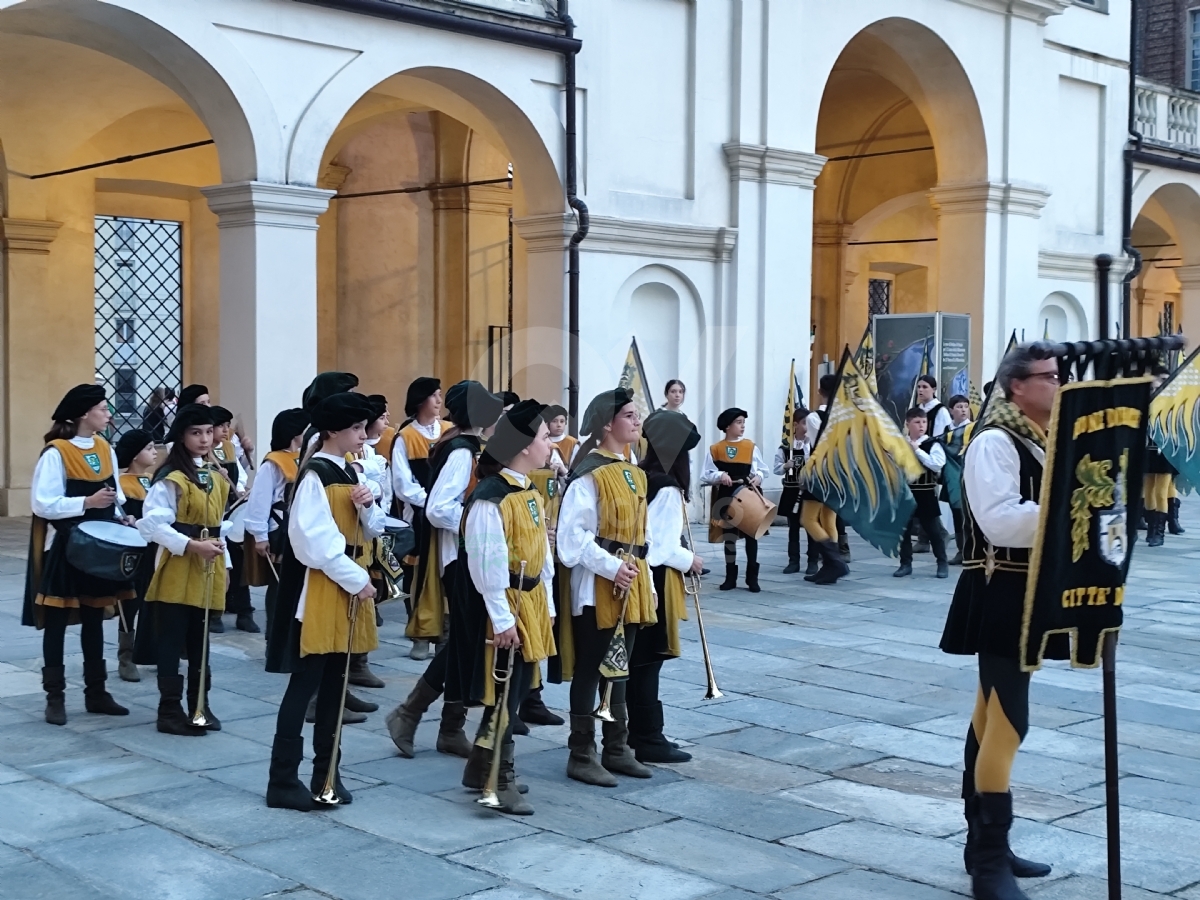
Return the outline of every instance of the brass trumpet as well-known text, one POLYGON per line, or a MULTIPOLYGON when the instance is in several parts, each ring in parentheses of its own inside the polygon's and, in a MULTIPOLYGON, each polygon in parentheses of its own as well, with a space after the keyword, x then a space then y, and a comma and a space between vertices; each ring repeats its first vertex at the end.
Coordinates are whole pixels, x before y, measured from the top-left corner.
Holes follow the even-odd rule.
MULTIPOLYGON (((191 718, 191 725, 198 727, 206 727, 211 723, 206 715, 207 701, 209 638, 209 623, 211 607, 211 598, 215 568, 215 558, 205 562, 204 607, 202 649, 199 670, 200 683, 198 689, 196 706, 191 718)), ((201 530, 199 541, 206 541, 210 540, 209 529, 206 527, 201 530)))
MULTIPOLYGON (((503 737, 508 728, 509 721, 508 704, 517 648, 509 648, 506 667, 502 672, 496 665, 499 651, 494 648, 494 642, 489 640, 494 649, 493 676, 497 686, 494 711, 486 732, 476 740, 476 745, 492 751, 488 777, 481 796, 475 802, 491 809, 501 808, 502 804, 498 796, 498 783, 502 752, 503 737)), ((528 561, 522 560, 520 564, 520 582, 523 583, 528 561)), ((519 587, 514 617, 519 615, 520 604, 523 591, 519 587)))
MULTIPOLYGON (((703 618, 699 600, 701 585, 701 575, 689 571, 683 575, 685 593, 693 598, 695 607, 702 651, 708 684, 707 691, 703 699, 708 700, 720 698, 724 695, 718 687, 711 659, 711 655, 706 636, 703 618)), ((688 548, 694 552, 694 546, 690 524, 686 506, 686 499, 683 503, 684 520, 687 533, 688 548)))
MULTIPOLYGON (((349 620, 345 666, 341 696, 335 728, 332 750, 326 777, 321 791, 313 797, 316 802, 330 806, 337 805, 342 802, 336 791, 336 782, 340 752, 340 743, 343 727, 343 723, 354 633, 360 601, 351 595, 348 600, 348 616, 349 620)), ((353 545, 357 554, 361 535, 361 514, 356 508, 356 525, 353 545)))
MULTIPOLYGON (((593 713, 594 717, 609 722, 616 721, 611 712, 611 700, 614 681, 628 680, 629 674, 628 648, 625 639, 624 626, 632 585, 622 590, 614 587, 614 598, 621 596, 622 605, 612 638, 599 667, 600 673, 607 680, 599 705, 593 713)), ((631 553, 622 552, 621 557, 622 563, 633 562, 634 558, 631 553)))

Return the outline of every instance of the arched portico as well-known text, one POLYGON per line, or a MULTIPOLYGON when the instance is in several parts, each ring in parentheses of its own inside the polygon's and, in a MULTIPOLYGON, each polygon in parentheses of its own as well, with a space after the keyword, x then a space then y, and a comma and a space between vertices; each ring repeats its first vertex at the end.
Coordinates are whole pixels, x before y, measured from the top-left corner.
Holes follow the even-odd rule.
POLYGON ((1134 197, 1136 214, 1132 231, 1132 242, 1142 255, 1142 267, 1132 284, 1130 319, 1131 334, 1135 336, 1157 335, 1161 326, 1174 332, 1181 326, 1194 333, 1200 325, 1200 194, 1192 184, 1179 180, 1177 173, 1156 170, 1147 174, 1134 197))

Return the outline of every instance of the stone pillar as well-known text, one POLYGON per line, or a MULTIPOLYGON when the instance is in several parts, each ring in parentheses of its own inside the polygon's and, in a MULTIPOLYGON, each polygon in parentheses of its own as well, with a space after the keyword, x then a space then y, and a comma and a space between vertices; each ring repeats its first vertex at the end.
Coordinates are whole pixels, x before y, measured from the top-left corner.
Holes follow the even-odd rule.
MULTIPOLYGON (((486 382, 488 346, 488 325, 505 325, 508 320, 509 282, 509 215, 512 208, 513 191, 504 185, 482 185, 469 188, 468 212, 467 305, 467 327, 462 337, 468 370, 474 378, 486 382)), ((499 376, 497 384, 507 386, 507 371, 499 376)), ((514 319, 516 315, 517 296, 514 290, 514 319)))
POLYGON ((221 376, 220 403, 241 416, 247 431, 254 435, 258 450, 269 447, 272 418, 281 410, 299 405, 301 391, 317 372, 317 217, 326 210, 332 191, 317 188, 253 182, 237 182, 200 189, 219 218, 221 283, 220 346, 221 376))
MULTIPOLYGON (((1180 291, 1177 328, 1182 325, 1186 335, 1200 335, 1200 265, 1183 265, 1173 270, 1180 284, 1180 291)), ((1193 348, 1195 339, 1193 336, 1193 348)))
MULTIPOLYGON (((567 334, 566 245, 575 228, 575 216, 567 214, 548 214, 515 219, 514 226, 514 326, 513 354, 514 390, 523 397, 534 396, 543 402, 567 404, 568 361, 567 352, 567 334)), ((580 393, 580 416, 591 398, 580 393)), ((586 336, 581 336, 581 351, 586 354, 586 336)), ((586 291, 580 305, 586 302, 586 291)))
MULTIPOLYGON (((328 209, 317 218, 317 305, 318 371, 338 370, 338 364, 338 268, 338 203, 330 202, 328 209)), ((318 180, 318 187, 335 192, 339 189, 351 172, 351 168, 331 163, 324 167, 318 180)))
POLYGON ((812 296, 811 327, 815 329, 815 341, 812 348, 813 360, 805 371, 809 376, 810 387, 806 391, 806 400, 815 405, 816 366, 826 354, 836 365, 842 345, 849 343, 854 350, 859 336, 852 335, 853 329, 847 330, 846 321, 849 314, 847 299, 858 273, 846 271, 846 242, 852 230, 852 225, 833 222, 818 222, 813 225, 812 259, 812 296))
POLYGON ((827 160, 817 154, 742 143, 729 143, 723 146, 731 175, 733 222, 739 233, 730 275, 734 287, 721 322, 725 347, 714 347, 716 360, 732 359, 724 372, 714 371, 719 385, 715 394, 719 406, 738 405, 750 412, 749 433, 760 446, 773 447, 777 443, 787 391, 787 375, 792 357, 796 359, 797 371, 809 370, 812 273, 813 201, 815 181, 827 160))
POLYGON ((92 368, 90 358, 79 374, 72 371, 70 360, 52 362, 59 322, 55 316, 46 314, 54 308, 47 297, 50 250, 62 224, 57 221, 5 218, 1 220, 0 247, 4 253, 4 281, 0 295, 0 311, 4 329, 0 349, 0 363, 4 384, 0 394, 3 434, 0 438, 0 463, 4 480, 0 493, 0 516, 30 515, 30 486, 34 464, 42 447, 42 435, 49 425, 49 416, 64 392, 78 382, 91 380, 85 375, 92 368), (19 398, 10 393, 14 385, 22 385, 19 398))
POLYGON ((1039 238, 1037 221, 1050 193, 1035 186, 1010 183, 980 182, 940 185, 929 192, 930 203, 938 214, 938 268, 930 307, 945 312, 970 314, 972 318, 972 378, 978 386, 991 378, 1013 328, 1035 321, 1040 301, 1037 268, 1039 238))

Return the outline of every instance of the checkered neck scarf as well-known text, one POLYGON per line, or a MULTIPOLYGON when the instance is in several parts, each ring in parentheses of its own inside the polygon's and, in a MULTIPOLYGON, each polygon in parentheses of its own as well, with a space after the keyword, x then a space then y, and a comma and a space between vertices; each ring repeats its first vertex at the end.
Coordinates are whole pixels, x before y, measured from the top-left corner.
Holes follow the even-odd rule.
POLYGON ((989 401, 984 425, 1001 427, 1028 440, 1044 451, 1046 446, 1046 435, 1041 427, 1028 418, 1015 403, 1001 396, 997 396, 989 401))

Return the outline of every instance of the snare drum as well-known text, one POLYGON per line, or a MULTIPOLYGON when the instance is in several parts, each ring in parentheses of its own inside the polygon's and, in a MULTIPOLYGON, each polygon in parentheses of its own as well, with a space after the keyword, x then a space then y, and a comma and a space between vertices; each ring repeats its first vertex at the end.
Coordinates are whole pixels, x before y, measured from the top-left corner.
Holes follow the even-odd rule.
POLYGON ((231 543, 240 544, 245 540, 245 520, 248 508, 247 498, 242 498, 236 502, 226 515, 226 521, 229 525, 228 538, 231 543))
POLYGON ((387 548, 399 561, 414 551, 416 546, 415 531, 409 524, 400 519, 385 515, 385 527, 383 537, 387 548))
POLYGON ((741 485, 736 488, 725 511, 726 518, 742 533, 757 540, 763 537, 773 523, 777 509, 776 505, 768 500, 756 489, 748 485, 741 485))
POLYGON ((131 582, 135 575, 142 556, 148 545, 136 529, 113 521, 90 520, 82 522, 71 530, 66 549, 67 559, 70 565, 91 576, 115 582, 131 582))

